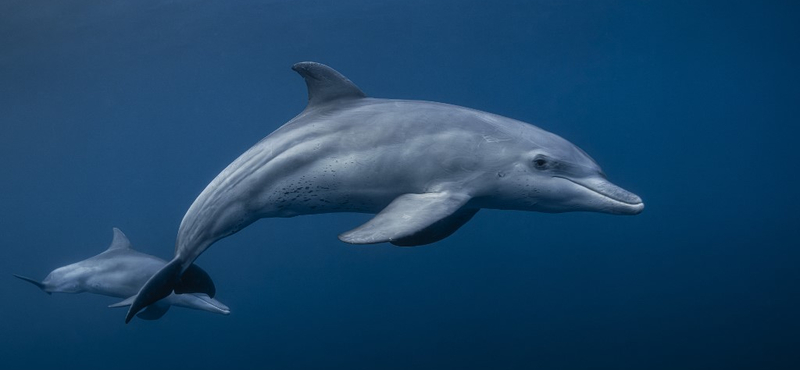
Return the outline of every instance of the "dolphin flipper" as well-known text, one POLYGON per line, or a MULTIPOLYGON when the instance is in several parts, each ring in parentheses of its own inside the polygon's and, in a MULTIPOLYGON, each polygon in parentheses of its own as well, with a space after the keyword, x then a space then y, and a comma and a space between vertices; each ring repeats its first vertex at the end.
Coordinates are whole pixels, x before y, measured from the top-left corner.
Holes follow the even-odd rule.
POLYGON ((477 211, 468 210, 460 211, 461 207, 469 201, 470 197, 465 194, 445 192, 438 193, 405 194, 397 198, 373 218, 366 223, 353 230, 343 233, 338 238, 344 242, 355 244, 370 244, 388 242, 403 246, 413 246, 431 243, 441 239, 451 234, 471 218, 477 211))
POLYGON ((14 274, 11 274, 15 277, 28 282, 35 285, 43 291, 44 291, 48 294, 52 294, 49 292, 45 291, 45 285, 38 281, 37 280, 22 276, 14 274))
POLYGON ((451 235, 473 217, 480 210, 476 208, 475 209, 461 210, 432 224, 424 229, 412 235, 390 241, 392 244, 399 246, 419 246, 433 243, 441 240, 451 235))
POLYGON ((135 295, 124 300, 114 304, 109 305, 108 307, 111 308, 116 308, 130 306, 134 301, 136 297, 135 295))
POLYGON ((159 302, 156 303, 149 306, 143 311, 137 314, 136 316, 142 319, 147 320, 156 320, 162 317, 170 309, 171 305, 159 302))

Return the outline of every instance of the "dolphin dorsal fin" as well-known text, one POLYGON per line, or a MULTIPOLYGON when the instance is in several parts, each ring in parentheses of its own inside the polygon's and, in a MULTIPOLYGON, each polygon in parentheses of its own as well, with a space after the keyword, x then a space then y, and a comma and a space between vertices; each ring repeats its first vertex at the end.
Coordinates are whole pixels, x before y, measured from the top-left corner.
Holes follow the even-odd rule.
POLYGON ((110 251, 110 250, 127 249, 131 248, 131 244, 129 240, 123 232, 117 228, 113 228, 113 233, 114 235, 111 243, 107 250, 110 251))
POLYGON ((308 91, 308 108, 342 98, 362 98, 366 96, 354 83, 335 70, 323 64, 314 62, 300 62, 293 65, 292 69, 301 75, 304 79, 307 85, 308 91))

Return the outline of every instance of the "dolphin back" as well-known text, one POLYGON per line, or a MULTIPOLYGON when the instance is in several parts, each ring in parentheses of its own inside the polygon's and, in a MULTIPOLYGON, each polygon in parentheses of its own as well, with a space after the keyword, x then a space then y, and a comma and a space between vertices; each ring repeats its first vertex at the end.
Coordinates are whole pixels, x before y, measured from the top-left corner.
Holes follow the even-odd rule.
POLYGON ((36 280, 26 277, 14 274, 11 274, 15 277, 28 282, 36 286, 43 291, 44 291, 48 294, 52 294, 51 293, 46 291, 45 289, 45 285, 42 283, 36 280))

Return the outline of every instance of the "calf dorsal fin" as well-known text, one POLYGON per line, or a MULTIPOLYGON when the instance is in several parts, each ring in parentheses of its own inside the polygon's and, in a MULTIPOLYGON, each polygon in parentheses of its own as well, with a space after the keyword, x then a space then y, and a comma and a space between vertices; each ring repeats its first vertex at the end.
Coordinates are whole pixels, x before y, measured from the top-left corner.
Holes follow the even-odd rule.
POLYGON ((107 250, 108 251, 122 249, 131 249, 131 244, 129 240, 123 232, 117 228, 113 228, 113 238, 111 243, 107 250))

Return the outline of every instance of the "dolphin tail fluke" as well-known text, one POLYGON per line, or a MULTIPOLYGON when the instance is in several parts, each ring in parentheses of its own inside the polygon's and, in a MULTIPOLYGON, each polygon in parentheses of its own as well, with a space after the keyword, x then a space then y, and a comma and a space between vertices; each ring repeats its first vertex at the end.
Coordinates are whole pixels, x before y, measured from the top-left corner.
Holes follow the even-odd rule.
POLYGON ((15 277, 33 284, 49 295, 51 293, 46 291, 45 289, 45 285, 42 283, 36 280, 26 277, 14 274, 11 274, 15 277))
MULTIPOLYGON (((171 306, 168 304, 160 301, 146 307, 142 312, 139 312, 136 316, 142 319, 147 320, 156 320, 160 318, 168 311, 171 306)), ((108 306, 110 308, 116 308, 130 306, 133 302, 136 296, 132 296, 122 301, 108 306)))
POLYGON ((174 259, 166 265, 149 279, 140 290, 130 307, 124 322, 128 323, 138 312, 172 293, 175 287, 180 282, 181 266, 181 261, 174 259))
POLYGON ((202 293, 193 293, 191 294, 179 294, 172 296, 173 300, 172 305, 179 306, 199 310, 225 315, 230 315, 230 308, 221 302, 202 293))
MULTIPOLYGON (((162 301, 160 301, 146 307, 142 312, 139 312, 136 316, 142 319, 147 320, 156 320, 162 317, 169 309, 171 305, 162 301)), ((107 306, 110 308, 116 308, 130 306, 133 302, 137 296, 133 296, 114 304, 107 306)))
POLYGON ((194 293, 203 293, 212 298, 215 296, 215 286, 212 279, 205 271, 195 264, 191 264, 180 276, 180 280, 176 283, 175 290, 175 294, 194 293))
POLYGON ((202 294, 195 294, 196 297, 204 303, 199 309, 210 312, 215 313, 226 315, 230 315, 230 308, 221 302, 213 298, 206 296, 202 294))
POLYGON ((158 302, 149 306, 143 311, 137 314, 136 316, 144 320, 158 320, 170 309, 171 305, 160 302, 158 302))

